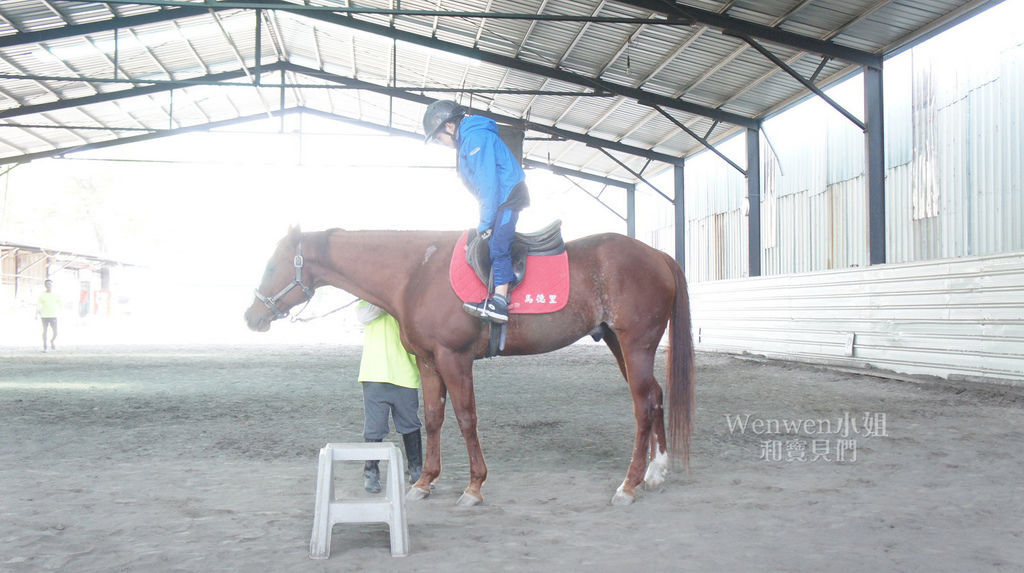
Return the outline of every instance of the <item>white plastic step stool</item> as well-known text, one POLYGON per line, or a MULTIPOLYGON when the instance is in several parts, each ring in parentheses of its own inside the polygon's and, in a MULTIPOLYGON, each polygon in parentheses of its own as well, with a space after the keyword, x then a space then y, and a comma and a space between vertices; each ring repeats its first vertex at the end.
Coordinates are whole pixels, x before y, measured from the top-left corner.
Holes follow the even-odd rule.
POLYGON ((391 552, 394 557, 405 556, 408 551, 408 531, 403 492, 404 461, 400 449, 392 442, 374 443, 328 443, 320 450, 315 511, 310 547, 310 559, 327 559, 330 555, 332 525, 340 523, 387 523, 389 527, 391 552), (385 499, 335 499, 333 479, 333 466, 335 461, 363 461, 367 460, 383 460, 388 462, 385 495, 385 499))

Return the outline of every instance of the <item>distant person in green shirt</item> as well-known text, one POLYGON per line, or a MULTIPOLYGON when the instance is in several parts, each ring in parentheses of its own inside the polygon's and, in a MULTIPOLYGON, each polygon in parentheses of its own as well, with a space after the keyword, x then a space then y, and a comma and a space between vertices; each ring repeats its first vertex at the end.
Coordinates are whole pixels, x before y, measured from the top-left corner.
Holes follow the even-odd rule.
MULTIPOLYGON (((422 472, 422 458, 421 423, 418 417, 420 378, 415 356, 407 352, 400 340, 400 328, 396 319, 378 307, 365 301, 360 301, 356 315, 365 328, 364 343, 358 379, 362 386, 364 401, 364 439, 368 442, 381 442, 389 433, 389 414, 393 420, 396 431, 402 435, 408 464, 410 483, 416 483, 422 472)), ((377 493, 381 491, 379 460, 365 461, 364 470, 364 487, 368 492, 377 493)))
POLYGON ((37 314, 41 317, 42 325, 42 333, 43 351, 47 352, 47 330, 50 329, 52 333, 49 344, 50 350, 55 350, 54 342, 57 336, 57 318, 61 305, 60 296, 52 291, 52 281, 48 279, 44 281, 45 292, 41 293, 37 302, 37 314))

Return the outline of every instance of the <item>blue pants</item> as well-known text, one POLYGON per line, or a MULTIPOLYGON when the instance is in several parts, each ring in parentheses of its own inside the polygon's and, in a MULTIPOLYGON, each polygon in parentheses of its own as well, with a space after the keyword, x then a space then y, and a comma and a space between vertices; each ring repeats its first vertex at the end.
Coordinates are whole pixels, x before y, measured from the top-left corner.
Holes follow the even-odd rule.
POLYGON ((519 211, 500 209, 496 215, 492 235, 489 241, 489 246, 495 286, 499 286, 511 282, 514 278, 510 252, 511 244, 515 234, 515 229, 518 219, 519 211))

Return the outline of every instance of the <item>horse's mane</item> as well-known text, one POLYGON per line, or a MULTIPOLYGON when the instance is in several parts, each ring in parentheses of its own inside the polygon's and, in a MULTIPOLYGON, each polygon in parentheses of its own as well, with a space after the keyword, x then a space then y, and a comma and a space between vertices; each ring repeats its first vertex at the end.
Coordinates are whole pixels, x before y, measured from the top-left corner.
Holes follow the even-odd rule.
POLYGON ((321 260, 328 258, 328 252, 330 241, 330 237, 337 232, 345 230, 337 227, 332 228, 320 232, 316 243, 317 257, 321 260))
POLYGON ((307 241, 311 248, 311 253, 315 253, 320 260, 329 259, 331 240, 332 236, 341 233, 350 233, 355 234, 372 233, 400 234, 405 233, 409 234, 439 236, 450 232, 453 243, 460 231, 413 230, 402 230, 380 229, 349 231, 339 227, 333 227, 325 230, 302 233, 302 237, 307 241))

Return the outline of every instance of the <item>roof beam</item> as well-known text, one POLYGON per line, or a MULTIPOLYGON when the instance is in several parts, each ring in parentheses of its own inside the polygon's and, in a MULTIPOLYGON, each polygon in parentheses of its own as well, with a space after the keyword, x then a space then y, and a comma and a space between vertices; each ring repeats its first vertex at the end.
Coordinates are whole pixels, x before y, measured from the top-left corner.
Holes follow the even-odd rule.
MULTIPOLYGON (((474 109, 473 112, 485 115, 503 123, 522 126, 526 129, 556 136, 562 139, 578 141, 592 147, 610 149, 653 160, 671 164, 679 162, 680 158, 670 155, 609 140, 602 139, 542 124, 526 121, 520 118, 503 115, 484 110, 474 109)), ((283 69, 312 77, 356 87, 368 91, 390 95, 406 100, 427 105, 433 102, 434 98, 404 90, 378 85, 353 78, 343 77, 291 63, 281 63, 283 69)))
POLYGON ((608 186, 612 186, 625 189, 630 189, 634 187, 634 184, 612 178, 572 169, 528 158, 524 158, 523 162, 525 167, 545 169, 562 176, 574 177, 602 184, 608 186))
MULTIPOLYGON (((15 117, 106 102, 132 97, 146 95, 168 91, 180 86, 179 82, 171 81, 169 82, 158 82, 152 85, 142 86, 129 89, 101 93, 77 98, 63 99, 41 104, 21 106, 0 111, 0 119, 15 117)), ((246 71, 236 70, 203 76, 193 79, 192 82, 214 83, 246 76, 246 71)), ((145 80, 136 80, 140 83, 146 83, 145 80)), ((84 79, 80 81, 90 81, 84 79)), ((274 68, 278 67, 275 63, 274 68)))
MULTIPOLYGON (((60 100, 43 104, 24 106, 0 111, 0 120, 9 118, 83 106, 127 98, 164 92, 179 87, 177 82, 160 82, 155 84, 77 98, 60 100)), ((680 161, 677 157, 646 149, 597 138, 554 127, 530 122, 517 118, 479 111, 505 123, 522 125, 527 129, 556 136, 563 139, 575 140, 594 147, 603 147, 671 164, 680 161)), ((397 97, 426 105, 432 102, 433 98, 403 90, 336 75, 294 64, 280 62, 263 67, 264 73, 284 70, 360 89, 397 97)), ((179 80, 186 82, 206 82, 213 83, 247 76, 245 71, 236 70, 215 74, 211 74, 190 80, 179 80)), ((43 152, 40 156, 50 156, 43 152)))
POLYGON ((711 11, 680 5, 674 1, 658 0, 615 0, 619 3, 656 11, 672 16, 682 16, 735 35, 744 35, 849 62, 878 69, 882 68, 882 56, 834 43, 786 31, 776 27, 762 25, 711 11))
POLYGON ((867 129, 865 123, 843 107, 837 102, 831 98, 822 90, 809 80, 805 78, 795 70, 771 52, 752 38, 748 36, 741 35, 740 38, 751 46, 800 83, 807 89, 822 99, 856 125, 863 131, 867 129))
MULTIPOLYGON (((74 75, 46 75, 23 73, 14 74, 0 73, 0 80, 20 80, 40 82, 50 81, 61 82, 99 84, 129 84, 135 86, 142 84, 162 85, 178 88, 197 86, 253 87, 259 79, 256 73, 267 73, 280 70, 276 62, 259 70, 251 69, 252 79, 240 82, 212 79, 207 76, 203 76, 192 79, 140 79, 78 76, 74 75)), ((570 96, 580 98, 604 98, 617 97, 605 92, 593 92, 487 88, 442 88, 418 86, 381 86, 379 89, 441 93, 564 96, 570 96)), ((341 90, 360 89, 342 85, 311 84, 291 81, 287 82, 270 83, 260 80, 257 86, 269 88, 299 88, 341 90)), ((57 93, 47 90, 56 98, 57 93)), ((7 61, 0 55, 0 61, 7 61)), ((8 95, 9 99, 19 101, 8 95)), ((245 75, 240 69, 239 74, 245 75)))
MULTIPOLYGON (((266 119, 267 113, 260 113, 254 115, 234 118, 220 121, 171 129, 155 130, 143 134, 70 147, 54 149, 11 157, 0 158, 0 165, 15 163, 22 163, 45 158, 60 157, 70 153, 75 153, 89 150, 98 149, 139 142, 180 134, 209 130, 255 120, 266 119)), ((285 114, 295 112, 298 108, 287 110, 273 110, 268 112, 273 115, 285 114)))
POLYGON ((658 194, 660 195, 671 203, 673 199, 669 197, 646 179, 642 174, 636 171, 614 156, 605 149, 599 149, 601 152, 625 170, 652 189, 658 194))
POLYGON ((441 51, 453 53, 468 58, 537 75, 630 97, 645 105, 660 105, 664 107, 711 118, 727 123, 750 128, 758 128, 760 122, 748 117, 679 99, 652 93, 639 89, 579 74, 457 44, 336 14, 293 10, 294 5, 281 3, 274 0, 261 0, 260 4, 265 7, 295 12, 309 18, 374 34, 441 51))
MULTIPOLYGON (((535 12, 490 12, 490 0, 484 11, 427 10, 327 5, 296 4, 273 1, 269 5, 263 0, 238 1, 234 0, 206 0, 205 8, 214 9, 258 9, 285 10, 293 12, 325 12, 350 15, 390 16, 389 20, 394 24, 394 16, 464 18, 462 19, 501 20, 520 20, 565 22, 673 25, 693 25, 693 20, 673 14, 666 18, 641 18, 610 16, 581 16, 569 14, 539 14, 535 12)), ((196 6, 196 2, 189 0, 102 0, 103 4, 120 4, 143 5, 166 7, 187 7, 196 6)))
POLYGON ((746 177, 746 170, 742 168, 717 149, 714 145, 705 138, 695 132, 683 123, 658 106, 657 111, 691 137, 703 145, 703 146, 717 155, 735 169, 746 177))
POLYGON ((0 37, 0 48, 45 42, 58 39, 74 37, 163 22, 208 14, 208 8, 198 8, 182 7, 133 16, 123 17, 117 17, 85 24, 79 24, 30 32, 26 32, 0 37))
MULTIPOLYGON (((457 44, 329 12, 303 10, 306 6, 279 2, 275 0, 260 0, 251 3, 256 7, 289 11, 316 20, 391 38, 441 51, 445 51, 500 66, 632 98, 645 105, 658 105, 744 127, 757 128, 758 122, 752 118, 676 98, 665 96, 587 76, 457 44)), ((82 35, 206 14, 210 11, 237 9, 211 2, 198 9, 184 6, 138 16, 120 17, 88 24, 68 26, 51 30, 17 34, 0 39, 0 48, 82 35)), ((665 6, 659 4, 661 12, 665 11, 665 6)))
MULTIPOLYGON (((252 121, 265 119, 265 113, 174 129, 153 131, 135 136, 67 148, 28 154, 16 157, 0 158, 0 165, 24 163, 36 159, 65 155, 71 153, 110 147, 198 131, 204 131, 252 121)), ((273 115, 287 115, 295 113, 307 113, 321 117, 385 132, 392 135, 422 139, 420 134, 347 117, 306 107, 296 107, 285 110, 274 110, 273 115)), ((553 165, 530 159, 524 159, 524 164, 529 167, 547 169, 558 175, 574 177, 622 188, 631 188, 632 184, 615 179, 553 165)))

